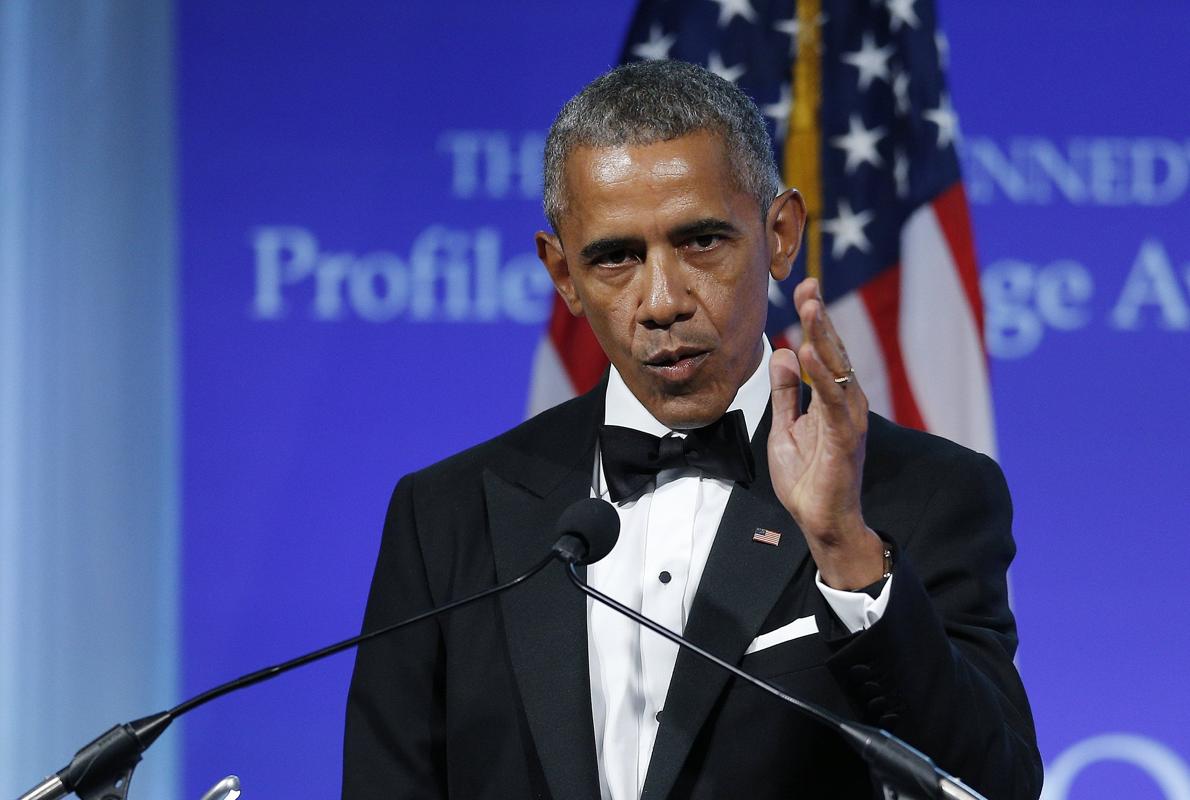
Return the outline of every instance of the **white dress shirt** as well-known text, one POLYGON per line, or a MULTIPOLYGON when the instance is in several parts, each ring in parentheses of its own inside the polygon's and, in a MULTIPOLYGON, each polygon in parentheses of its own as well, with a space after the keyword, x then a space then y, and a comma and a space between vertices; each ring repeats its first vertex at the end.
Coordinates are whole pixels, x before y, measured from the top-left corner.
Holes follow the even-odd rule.
MULTIPOLYGON (((588 567, 587 580, 592 586, 675 631, 683 632, 720 521, 735 483, 688 469, 664 469, 639 497, 616 504, 622 527, 616 546, 606 558, 588 567)), ((602 800, 638 800, 643 786, 679 647, 588 598, 587 621, 591 697, 602 800)), ((606 391, 605 424, 632 428, 660 437, 672 432, 643 408, 613 366, 606 391)), ((888 601, 891 578, 877 600, 862 592, 839 591, 826 586, 817 575, 816 584, 836 614, 852 633, 867 628, 879 620, 888 601)), ((772 350, 766 338, 760 366, 740 388, 729 409, 743 411, 749 436, 753 437, 769 402, 770 386, 768 367, 772 350)), ((601 461, 597 457, 593 495, 608 499, 601 461)))

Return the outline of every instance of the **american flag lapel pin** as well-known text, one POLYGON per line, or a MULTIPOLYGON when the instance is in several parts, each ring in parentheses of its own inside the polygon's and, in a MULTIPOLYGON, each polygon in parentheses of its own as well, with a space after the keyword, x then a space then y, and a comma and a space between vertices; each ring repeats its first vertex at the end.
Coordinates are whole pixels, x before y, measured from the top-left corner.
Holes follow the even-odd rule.
POLYGON ((781 533, 761 528, 755 528, 751 541, 759 542, 774 546, 778 546, 781 538, 781 533))

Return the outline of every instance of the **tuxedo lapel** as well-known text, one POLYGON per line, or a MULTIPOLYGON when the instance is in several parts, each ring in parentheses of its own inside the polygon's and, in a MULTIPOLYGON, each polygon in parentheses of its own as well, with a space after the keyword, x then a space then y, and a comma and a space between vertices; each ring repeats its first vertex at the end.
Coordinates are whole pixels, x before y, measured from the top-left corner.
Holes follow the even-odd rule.
MULTIPOLYGON (((735 486, 714 540, 684 634, 689 640, 730 663, 738 663, 776 601, 809 553, 801 532, 772 492, 766 452, 771 417, 770 407, 753 437, 752 446, 758 474, 750 487, 735 486), (781 533, 778 547, 751 540, 757 527, 781 533)), ((660 800, 668 796, 696 737, 730 675, 686 649, 679 651, 642 793, 642 800, 660 800)))
MULTIPOLYGON (((500 596, 511 661, 527 720, 551 795, 559 800, 599 800, 599 784, 591 709, 586 629, 585 596, 570 584, 560 563, 500 596)), ((592 398, 579 417, 591 416, 584 429, 560 424, 551 432, 539 433, 535 444, 539 454, 514 453, 507 467, 484 472, 485 495, 498 581, 511 579, 547 554, 555 540, 554 527, 559 516, 572 502, 589 496, 594 459, 594 427, 602 412, 602 390, 597 388, 598 398, 592 398), (590 431, 590 437, 575 434, 578 430, 590 431)))

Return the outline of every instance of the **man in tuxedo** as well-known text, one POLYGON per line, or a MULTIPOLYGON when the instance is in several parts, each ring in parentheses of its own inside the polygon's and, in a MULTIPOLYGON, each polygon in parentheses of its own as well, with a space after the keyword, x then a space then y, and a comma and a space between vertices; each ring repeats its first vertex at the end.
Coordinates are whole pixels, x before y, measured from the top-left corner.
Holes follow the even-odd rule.
MULTIPOLYGON (((615 503, 622 533, 611 555, 586 570, 587 581, 747 670, 846 716, 890 729, 992 798, 1032 798, 1040 792, 1040 764, 1028 703, 1012 662, 1017 642, 1004 577, 1014 552, 1010 504, 1002 476, 990 458, 873 416, 814 280, 803 281, 793 294, 805 337, 797 351, 772 351, 763 334, 769 279, 788 276, 802 237, 806 208, 795 190, 781 192, 767 134, 757 108, 729 83, 691 64, 653 62, 620 67, 594 81, 562 109, 545 146, 545 207, 553 232, 536 235, 538 254, 571 312, 586 317, 613 366, 599 387, 484 444, 402 479, 390 506, 364 624, 367 630, 509 579, 550 551, 554 521, 571 502, 594 495, 615 503), (803 403, 802 371, 814 386, 812 400, 803 403)), ((580 595, 558 568, 487 602, 360 647, 348 702, 343 795, 347 798, 528 798, 628 800, 639 798, 863 798, 874 790, 862 762, 828 730, 580 595)))

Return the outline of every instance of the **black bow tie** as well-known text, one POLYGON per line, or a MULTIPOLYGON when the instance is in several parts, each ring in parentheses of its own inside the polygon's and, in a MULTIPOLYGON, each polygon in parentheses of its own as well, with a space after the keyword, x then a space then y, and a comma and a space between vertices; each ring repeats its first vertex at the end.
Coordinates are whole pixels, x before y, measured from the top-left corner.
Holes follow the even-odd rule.
POLYGON ((634 496, 661 470, 690 467, 716 477, 747 483, 754 479, 755 469, 743 411, 736 410, 728 413, 711 425, 687 431, 684 438, 672 433, 660 438, 631 428, 608 425, 601 426, 598 436, 603 469, 611 498, 615 502, 634 496))

